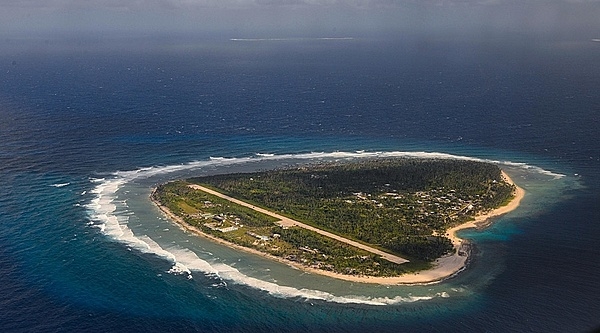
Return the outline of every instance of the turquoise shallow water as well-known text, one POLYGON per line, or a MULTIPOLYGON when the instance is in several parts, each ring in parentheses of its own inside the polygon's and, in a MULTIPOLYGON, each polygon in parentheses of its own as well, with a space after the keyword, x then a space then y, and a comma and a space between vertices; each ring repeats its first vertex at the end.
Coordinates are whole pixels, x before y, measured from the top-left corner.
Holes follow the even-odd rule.
POLYGON ((20 57, 17 65, 3 61, 0 101, 0 178, 4 187, 0 194, 0 328, 7 332, 52 331, 251 331, 462 331, 585 331, 596 327, 600 306, 597 297, 599 210, 600 148, 596 142, 599 98, 591 93, 599 83, 589 59, 564 50, 560 55, 580 64, 577 68, 557 68, 553 59, 532 60, 529 71, 505 71, 514 59, 506 49, 505 61, 479 56, 477 71, 469 63, 443 57, 448 47, 473 47, 437 45, 422 60, 410 57, 389 46, 368 43, 359 45, 312 45, 307 52, 310 62, 293 52, 252 56, 228 45, 220 50, 241 61, 224 65, 222 59, 196 51, 184 54, 155 52, 136 54, 65 53, 20 57), (354 284, 306 274, 268 260, 237 252, 182 232, 162 216, 147 198, 152 186, 166 180, 205 173, 242 171, 322 158, 356 158, 376 152, 437 152, 496 161, 528 192, 521 206, 485 230, 460 232, 477 245, 470 266, 456 277, 436 285, 388 287, 354 284), (372 50, 385 60, 359 67, 372 50), (530 83, 543 72, 546 81, 530 83), (440 70, 447 84, 439 86, 440 70), (338 58, 349 51, 354 58, 338 58))

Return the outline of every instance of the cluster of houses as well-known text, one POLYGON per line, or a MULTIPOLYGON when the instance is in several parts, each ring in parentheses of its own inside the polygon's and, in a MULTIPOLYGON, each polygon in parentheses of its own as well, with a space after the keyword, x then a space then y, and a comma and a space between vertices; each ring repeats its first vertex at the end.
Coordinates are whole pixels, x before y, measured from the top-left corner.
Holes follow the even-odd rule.
POLYGON ((239 218, 233 215, 227 216, 223 214, 198 213, 190 216, 196 218, 202 218, 205 220, 209 220, 213 221, 202 224, 212 230, 219 231, 225 233, 235 231, 244 226, 240 222, 239 218), (224 225, 226 221, 230 222, 228 227, 224 225))
POLYGON ((451 218, 462 212, 468 212, 474 209, 479 198, 479 195, 475 195, 475 198, 470 198, 466 200, 455 195, 456 190, 447 190, 442 188, 440 189, 433 189, 429 191, 419 191, 408 196, 400 194, 396 192, 387 192, 374 197, 371 194, 360 192, 353 193, 355 200, 344 200, 347 204, 352 204, 358 201, 363 202, 367 201, 380 208, 385 206, 383 202, 390 199, 395 200, 404 200, 391 205, 393 206, 405 206, 409 209, 420 209, 422 215, 417 216, 424 217, 431 215, 437 215, 445 212, 451 218))
MULTIPOLYGON (((212 230, 221 232, 226 233, 238 230, 245 226, 239 222, 241 222, 240 218, 234 215, 201 213, 190 215, 190 216, 196 218, 201 218, 205 220, 210 220, 212 221, 202 224, 212 230)), ((256 238, 261 241, 270 241, 272 238, 269 236, 257 234, 249 231, 245 233, 256 238)), ((275 234, 271 237, 275 238, 279 238, 281 236, 279 234, 275 234)))

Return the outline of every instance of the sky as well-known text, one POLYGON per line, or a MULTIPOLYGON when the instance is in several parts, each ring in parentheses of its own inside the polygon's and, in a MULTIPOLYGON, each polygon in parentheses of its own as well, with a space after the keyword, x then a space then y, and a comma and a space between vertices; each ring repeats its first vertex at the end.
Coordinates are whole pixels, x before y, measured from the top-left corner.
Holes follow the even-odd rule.
POLYGON ((234 38, 273 37, 317 37, 342 36, 366 33, 399 33, 412 34, 452 32, 457 33, 494 33, 501 32, 524 33, 583 33, 594 39, 600 35, 600 0, 326 0, 0 0, 0 37, 45 35, 56 36, 79 34, 167 34, 189 33, 198 34, 224 34, 234 38))

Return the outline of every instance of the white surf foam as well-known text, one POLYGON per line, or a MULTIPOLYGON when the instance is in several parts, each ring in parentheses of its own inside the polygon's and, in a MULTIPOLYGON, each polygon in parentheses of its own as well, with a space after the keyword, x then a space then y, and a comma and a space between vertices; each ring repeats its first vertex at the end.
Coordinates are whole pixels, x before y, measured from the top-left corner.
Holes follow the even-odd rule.
POLYGON ((564 177, 565 175, 546 170, 540 167, 521 162, 508 161, 488 159, 435 152, 404 152, 400 151, 380 152, 367 152, 364 150, 359 150, 354 152, 316 152, 296 154, 284 154, 280 155, 268 154, 257 154, 261 160, 269 159, 273 160, 286 159, 322 159, 335 158, 340 159, 363 158, 378 158, 392 157, 415 158, 438 159, 453 159, 486 162, 520 168, 556 178, 556 179, 564 177))
POLYGON ((399 296, 390 298, 386 297, 377 298, 373 298, 365 296, 336 296, 330 293, 322 291, 309 289, 300 289, 288 286, 279 285, 273 282, 266 281, 245 275, 235 268, 229 265, 221 263, 211 263, 198 257, 195 253, 189 250, 176 247, 168 249, 166 256, 176 262, 168 272, 172 274, 189 274, 191 277, 191 271, 199 271, 210 277, 223 281, 228 281, 237 284, 246 286, 266 292, 275 297, 290 298, 300 298, 308 300, 320 300, 339 303, 355 303, 375 305, 385 305, 406 302, 412 302, 431 299, 435 297, 450 297, 446 294, 438 293, 432 296, 411 296, 403 297, 399 296))
POLYGON ((327 292, 318 290, 304 288, 300 289, 288 286, 279 285, 273 282, 266 281, 245 275, 235 268, 221 264, 214 266, 223 269, 219 271, 219 276, 228 281, 238 284, 247 286, 264 291, 275 297, 290 298, 300 298, 308 300, 319 300, 338 303, 349 303, 375 305, 386 305, 424 300, 429 300, 440 295, 426 296, 413 296, 377 297, 373 297, 353 295, 337 296, 327 292))
POLYGON ((323 37, 311 38, 307 37, 301 38, 302 37, 298 38, 230 38, 229 41, 240 42, 257 42, 288 41, 307 41, 318 40, 325 41, 350 40, 354 40, 354 37, 323 37))
POLYGON ((499 161, 434 152, 368 152, 362 150, 354 152, 316 152, 297 154, 258 154, 254 157, 234 158, 212 157, 207 161, 196 161, 185 164, 178 165, 147 167, 129 171, 118 171, 109 177, 89 179, 96 186, 89 192, 94 195, 87 207, 90 213, 92 226, 99 228, 105 235, 143 253, 155 254, 173 264, 167 273, 187 276, 192 279, 192 271, 199 272, 219 280, 231 282, 264 291, 276 297, 297 298, 342 303, 356 303, 376 305, 383 305, 432 299, 436 297, 449 297, 449 293, 443 292, 428 296, 418 296, 374 297, 353 295, 337 296, 327 292, 309 289, 300 289, 254 278, 242 273, 234 267, 218 262, 211 263, 198 257, 193 251, 175 245, 165 249, 147 235, 135 235, 127 225, 129 219, 128 214, 117 214, 117 207, 126 209, 126 202, 117 200, 117 192, 126 184, 136 179, 144 179, 159 175, 164 175, 175 172, 200 169, 209 166, 221 166, 245 163, 251 161, 292 159, 296 160, 347 159, 360 158, 391 157, 445 159, 455 159, 481 161, 507 165, 535 172, 555 178, 565 177, 563 175, 521 162, 499 161))

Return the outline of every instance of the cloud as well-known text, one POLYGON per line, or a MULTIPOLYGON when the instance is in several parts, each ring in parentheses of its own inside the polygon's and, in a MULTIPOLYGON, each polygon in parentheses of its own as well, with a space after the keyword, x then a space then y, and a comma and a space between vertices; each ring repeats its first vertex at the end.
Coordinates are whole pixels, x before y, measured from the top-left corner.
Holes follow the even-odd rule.
POLYGON ((229 9, 234 9, 286 7, 340 7, 363 8, 373 8, 392 7, 399 8, 418 5, 425 6, 484 5, 529 4, 535 3, 540 5, 558 3, 580 4, 585 3, 600 3, 600 0, 2 0, 0 4, 0 8, 58 9, 62 10, 69 9, 120 9, 136 10, 153 8, 190 9, 212 8, 229 9))
POLYGON ((297 35, 304 33, 312 35, 329 34, 334 31, 396 31, 400 32, 431 31, 537 31, 564 30, 576 26, 589 30, 597 29, 597 19, 600 15, 600 0, 0 0, 0 34, 24 31, 60 32, 65 31, 230 31, 239 32, 244 36, 255 37, 266 31, 274 35, 289 33, 297 35))

